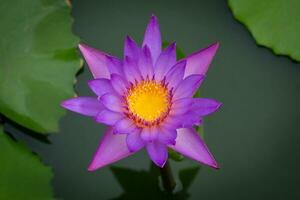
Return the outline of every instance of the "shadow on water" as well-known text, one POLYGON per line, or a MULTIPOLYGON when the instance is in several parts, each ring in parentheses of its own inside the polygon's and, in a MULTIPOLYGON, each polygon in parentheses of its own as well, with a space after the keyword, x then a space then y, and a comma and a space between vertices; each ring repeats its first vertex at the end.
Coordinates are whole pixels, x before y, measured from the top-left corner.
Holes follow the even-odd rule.
MULTIPOLYGON (((24 134, 29 136, 31 138, 45 144, 51 144, 50 140, 48 139, 48 135, 46 134, 41 134, 27 128, 20 125, 13 121, 9 119, 4 116, 0 116, 0 124, 2 123, 5 131, 8 135, 13 136, 16 134, 21 135, 19 134, 24 134)), ((13 137, 11 138, 15 140, 15 137, 13 137)))
POLYGON ((152 164, 151 164, 148 171, 140 170, 140 171, 122 167, 110 167, 110 169, 123 190, 123 193, 119 196, 111 200, 126 200, 130 199, 157 200, 175 199, 185 200, 189 199, 190 195, 188 191, 190 187, 195 179, 201 168, 198 166, 186 168, 179 171, 178 176, 177 185, 174 192, 172 193, 167 192, 162 189, 162 183, 160 173, 158 168, 152 164))

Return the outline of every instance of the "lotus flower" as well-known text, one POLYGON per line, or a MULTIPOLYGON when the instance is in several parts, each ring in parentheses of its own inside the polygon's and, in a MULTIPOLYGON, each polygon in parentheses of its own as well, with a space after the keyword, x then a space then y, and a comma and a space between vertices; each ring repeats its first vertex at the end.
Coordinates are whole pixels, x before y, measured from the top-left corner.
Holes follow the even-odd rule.
POLYGON ((201 125, 203 117, 216 111, 222 105, 218 101, 206 98, 192 98, 205 77, 206 72, 218 48, 218 42, 181 60, 176 61, 176 46, 174 42, 162 50, 161 36, 157 18, 152 16, 146 29, 141 49, 130 36, 125 38, 124 61, 83 44, 79 44, 79 48, 83 55, 89 67, 94 79, 87 83, 97 97, 76 97, 62 102, 62 106, 67 109, 93 118, 98 123, 105 124, 107 128, 91 163, 88 168, 89 172, 129 156, 145 147, 152 161, 159 167, 163 167, 168 158, 168 147, 188 157, 213 168, 219 167, 203 141, 193 127, 201 125))

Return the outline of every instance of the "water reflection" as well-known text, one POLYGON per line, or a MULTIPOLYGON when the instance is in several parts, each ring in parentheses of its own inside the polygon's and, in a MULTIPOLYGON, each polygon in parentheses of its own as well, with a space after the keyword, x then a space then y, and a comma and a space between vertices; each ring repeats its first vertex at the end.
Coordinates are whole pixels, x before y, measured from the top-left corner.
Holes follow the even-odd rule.
POLYGON ((112 200, 118 200, 139 199, 148 200, 173 199, 184 200, 189 199, 190 196, 188 191, 197 174, 201 171, 199 166, 192 167, 183 169, 179 171, 178 176, 177 185, 175 191, 172 193, 167 192, 162 189, 162 183, 160 173, 158 168, 152 164, 151 164, 148 171, 142 170, 140 171, 122 167, 109 167, 114 176, 121 186, 124 192, 119 196, 112 200))

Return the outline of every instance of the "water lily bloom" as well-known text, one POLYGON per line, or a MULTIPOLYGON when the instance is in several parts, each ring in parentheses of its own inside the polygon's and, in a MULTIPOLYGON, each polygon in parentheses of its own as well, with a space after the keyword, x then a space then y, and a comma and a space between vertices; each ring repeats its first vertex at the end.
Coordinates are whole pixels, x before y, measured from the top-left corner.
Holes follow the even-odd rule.
POLYGON ((94 118, 96 122, 108 125, 88 170, 92 171, 126 157, 140 150, 145 147, 152 161, 159 167, 163 167, 168 158, 168 147, 192 159, 214 168, 219 167, 204 142, 192 127, 201 125, 203 117, 216 111, 222 105, 218 101, 206 98, 192 98, 203 81, 207 70, 218 48, 218 43, 213 44, 206 48, 196 52, 189 56, 178 61, 176 59, 176 46, 174 42, 162 50, 161 36, 157 18, 152 16, 146 29, 142 46, 138 46, 132 38, 126 36, 124 51, 124 59, 122 60, 95 49, 84 44, 80 44, 79 47, 89 67, 94 79, 87 83, 97 97, 76 97, 62 102, 63 108, 94 118))

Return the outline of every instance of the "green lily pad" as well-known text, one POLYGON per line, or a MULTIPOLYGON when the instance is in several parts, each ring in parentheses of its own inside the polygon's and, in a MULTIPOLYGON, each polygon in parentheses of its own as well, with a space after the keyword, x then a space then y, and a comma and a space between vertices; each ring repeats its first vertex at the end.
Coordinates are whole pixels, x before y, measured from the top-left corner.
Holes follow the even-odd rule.
POLYGON ((76 49, 79 39, 71 33, 72 20, 70 13, 70 9, 63 0, 17 0, 15 1, 2 1, 0 5, 0 59, 0 112, 8 118, 25 127, 40 133, 51 132, 56 132, 58 129, 58 120, 66 112, 60 108, 60 101, 74 96, 73 86, 75 79, 75 75, 81 66, 81 62, 76 49))
POLYGON ((258 44, 271 48, 275 54, 282 55, 287 55, 296 60, 296 61, 300 61, 300 14, 300 0, 228 0, 229 5, 236 19, 245 25, 249 30, 255 39, 258 44))
POLYGON ((3 132, 3 129, 0 124, 0 164, 1 162, 0 171, 0 199, 15 200, 33 199, 34 200, 48 200, 53 199, 53 193, 51 185, 52 173, 51 168, 46 166, 42 164, 38 157, 31 152, 26 146, 18 142, 16 142, 3 132))

